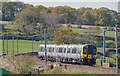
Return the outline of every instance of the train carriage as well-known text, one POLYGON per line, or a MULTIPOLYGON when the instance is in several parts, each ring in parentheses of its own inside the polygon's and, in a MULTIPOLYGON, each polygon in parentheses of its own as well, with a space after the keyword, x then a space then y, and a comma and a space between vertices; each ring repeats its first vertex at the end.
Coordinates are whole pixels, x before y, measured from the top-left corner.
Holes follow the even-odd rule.
MULTIPOLYGON (((60 59, 61 62, 74 63, 79 63, 92 65, 96 63, 97 50, 96 46, 95 46, 91 44, 87 44, 83 45, 47 45, 46 49, 47 51, 47 59, 49 60, 56 61, 56 59, 60 59)), ((44 45, 40 45, 39 48, 38 54, 40 58, 44 59, 45 57, 45 47, 44 45)))

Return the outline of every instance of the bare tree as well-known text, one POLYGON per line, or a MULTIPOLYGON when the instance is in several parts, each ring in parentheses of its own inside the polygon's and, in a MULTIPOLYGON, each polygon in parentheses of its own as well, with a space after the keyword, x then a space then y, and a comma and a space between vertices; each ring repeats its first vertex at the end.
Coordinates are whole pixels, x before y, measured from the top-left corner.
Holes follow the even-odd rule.
POLYGON ((41 17, 42 19, 40 20, 43 20, 39 22, 43 24, 43 28, 46 28, 48 32, 47 33, 48 37, 52 37, 53 39, 54 33, 57 28, 54 28, 58 26, 57 25, 62 17, 60 14, 53 13, 49 13, 43 12, 45 13, 41 13, 41 17))
POLYGON ((43 25, 52 26, 56 26, 54 25, 58 24, 59 20, 60 20, 61 16, 60 14, 53 13, 49 13, 43 12, 45 13, 41 13, 41 16, 43 20, 41 23, 45 24, 43 25))
POLYGON ((25 55, 22 55, 15 57, 14 61, 11 57, 12 56, 8 56, 3 60, 7 62, 5 63, 9 65, 7 66, 15 71, 13 72, 16 72, 18 74, 27 74, 32 70, 35 63, 35 59, 32 57, 27 55, 23 56, 25 55))

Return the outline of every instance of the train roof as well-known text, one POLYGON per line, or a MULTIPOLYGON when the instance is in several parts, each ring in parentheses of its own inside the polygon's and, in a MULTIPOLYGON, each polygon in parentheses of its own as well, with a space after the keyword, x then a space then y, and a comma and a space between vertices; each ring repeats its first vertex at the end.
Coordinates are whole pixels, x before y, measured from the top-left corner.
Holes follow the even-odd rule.
MULTIPOLYGON (((83 44, 85 45, 81 44, 70 44, 72 45, 68 44, 62 44, 64 45, 59 44, 61 45, 55 44, 47 44, 46 46, 82 46, 91 45, 96 46, 92 44, 83 44)), ((45 46, 44 44, 40 44, 42 45, 38 45, 41 46, 45 46)))

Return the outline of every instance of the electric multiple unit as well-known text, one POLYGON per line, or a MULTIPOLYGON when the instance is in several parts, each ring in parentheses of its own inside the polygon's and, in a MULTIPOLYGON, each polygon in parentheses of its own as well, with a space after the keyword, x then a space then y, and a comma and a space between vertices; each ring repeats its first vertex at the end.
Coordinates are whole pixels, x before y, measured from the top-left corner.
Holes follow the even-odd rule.
MULTIPOLYGON (((61 62, 72 63, 87 64, 92 65, 96 63, 97 50, 96 46, 95 46, 91 44, 87 44, 83 45, 47 45, 46 49, 47 51, 47 59, 52 61, 56 61, 58 58, 61 62)), ((40 45, 39 48, 38 54, 40 58, 45 59, 45 45, 40 45)))

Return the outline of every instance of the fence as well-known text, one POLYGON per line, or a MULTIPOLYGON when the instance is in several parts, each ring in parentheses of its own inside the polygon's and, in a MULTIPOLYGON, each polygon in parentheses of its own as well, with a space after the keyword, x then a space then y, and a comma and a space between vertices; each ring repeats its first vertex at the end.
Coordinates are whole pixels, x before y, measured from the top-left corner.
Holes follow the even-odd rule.
MULTIPOLYGON (((30 52, 36 52, 38 51, 38 47, 40 44, 44 44, 44 37, 40 36, 22 36, 15 34, 14 33, 14 37, 13 35, 14 39, 12 39, 12 34, 3 34, 2 36, 2 40, 3 44, 2 49, 5 54, 12 54, 14 48, 14 52, 15 54, 19 53, 30 52), (13 48, 13 44, 14 42, 14 46, 13 48)), ((93 36, 97 33, 96 32, 92 32, 92 35, 91 32, 85 32, 81 34, 78 38, 78 43, 82 43, 84 42, 86 44, 93 44, 97 46, 99 50, 99 52, 103 53, 103 35, 102 37, 103 32, 99 32, 100 35, 98 36, 93 36)), ((115 33, 114 31, 110 32, 111 31, 106 31, 106 35, 105 40, 106 38, 105 45, 106 50, 110 49, 114 49, 115 47, 115 39, 114 35, 115 37, 115 33), (109 33, 112 33, 112 35, 109 35, 109 33)), ((47 39, 47 44, 52 44, 52 41, 49 40, 51 39, 47 39)), ((92 30, 91 28, 90 31, 92 30)))
MULTIPOLYGON (((44 44, 44 39, 41 37, 31 36, 33 37, 26 37, 17 35, 13 33, 13 35, 12 36, 8 34, 3 34, 2 37, 2 41, 3 45, 2 43, 3 47, 2 45, 3 54, 4 53, 8 55, 11 54, 9 55, 13 54, 13 50, 15 55, 16 54, 28 52, 37 52, 38 50, 38 48, 40 44, 44 44)), ((48 38, 47 40, 47 44, 51 44, 52 42, 51 40, 50 42, 48 38)))

